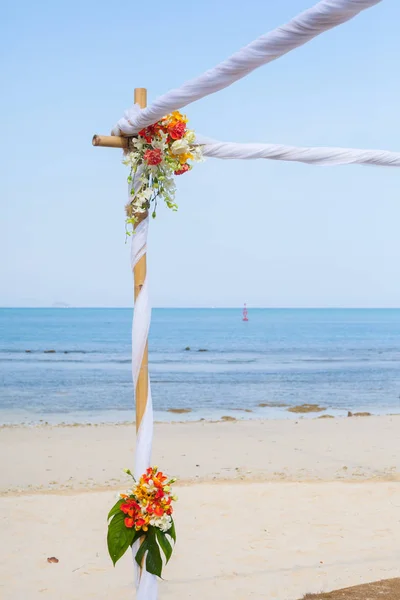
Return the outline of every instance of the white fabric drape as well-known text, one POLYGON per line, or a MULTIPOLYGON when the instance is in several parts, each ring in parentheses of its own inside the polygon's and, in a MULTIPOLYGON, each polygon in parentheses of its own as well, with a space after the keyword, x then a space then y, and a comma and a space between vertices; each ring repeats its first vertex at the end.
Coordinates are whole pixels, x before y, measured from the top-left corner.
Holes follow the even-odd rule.
POLYGON ((224 159, 265 159, 287 161, 293 161, 317 165, 346 165, 351 164, 372 165, 390 167, 400 167, 400 153, 387 151, 340 148, 334 147, 299 147, 274 144, 260 144, 223 142, 206 139, 196 135, 196 143, 202 144, 203 156, 224 159))
MULTIPOLYGON (((138 379, 149 331, 151 316, 151 312, 148 289, 148 280, 147 276, 135 303, 132 330, 132 375, 135 388, 138 379)), ((146 408, 137 436, 134 473, 137 480, 151 464, 151 457, 153 433, 153 413, 151 392, 149 380, 148 385, 148 394, 146 408)), ((137 595, 137 600, 157 600, 157 578, 145 570, 140 570, 134 558, 139 548, 139 542, 132 547, 135 568, 137 595)), ((132 236, 131 261, 132 270, 147 250, 147 239, 149 223, 149 216, 136 227, 134 235, 132 236)))
POLYGON ((276 59, 307 42, 320 34, 349 20, 362 11, 377 4, 383 0, 322 0, 313 7, 305 11, 282 26, 260 37, 234 54, 229 58, 196 78, 184 83, 181 87, 171 90, 156 100, 153 104, 137 113, 133 114, 129 109, 112 131, 113 135, 123 135, 132 136, 144 127, 153 124, 167 114, 227 87, 259 67, 276 59))

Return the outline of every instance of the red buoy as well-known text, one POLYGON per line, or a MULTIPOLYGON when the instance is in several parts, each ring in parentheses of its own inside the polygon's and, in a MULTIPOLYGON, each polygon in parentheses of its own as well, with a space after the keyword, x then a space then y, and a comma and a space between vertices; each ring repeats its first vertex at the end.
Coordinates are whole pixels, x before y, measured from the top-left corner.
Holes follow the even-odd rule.
POLYGON ((247 307, 245 302, 243 312, 243 319, 241 320, 246 321, 250 320, 248 318, 248 312, 247 307))

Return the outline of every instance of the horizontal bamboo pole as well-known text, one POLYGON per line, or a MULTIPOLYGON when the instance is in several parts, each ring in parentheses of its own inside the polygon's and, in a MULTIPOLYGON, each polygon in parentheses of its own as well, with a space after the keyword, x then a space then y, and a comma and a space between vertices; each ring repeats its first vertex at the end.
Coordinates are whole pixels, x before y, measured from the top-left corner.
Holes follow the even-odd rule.
POLYGON ((126 149, 129 145, 129 138, 118 136, 114 136, 94 135, 92 141, 93 146, 109 147, 116 148, 122 148, 126 149))

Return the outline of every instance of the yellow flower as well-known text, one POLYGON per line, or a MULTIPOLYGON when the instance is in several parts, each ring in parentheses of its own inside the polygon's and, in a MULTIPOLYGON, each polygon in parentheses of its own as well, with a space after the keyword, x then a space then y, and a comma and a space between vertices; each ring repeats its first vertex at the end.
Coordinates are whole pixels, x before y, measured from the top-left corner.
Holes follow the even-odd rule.
POLYGON ((170 125, 172 126, 179 122, 187 123, 188 121, 186 115, 182 115, 179 111, 174 111, 170 114, 165 116, 161 121, 163 125, 170 125))
POLYGON ((187 123, 188 121, 186 115, 182 115, 179 111, 173 111, 169 117, 173 120, 177 122, 181 121, 182 122, 187 123))
POLYGON ((182 154, 178 157, 181 164, 185 164, 189 159, 193 159, 193 155, 190 153, 184 153, 186 154, 182 154))

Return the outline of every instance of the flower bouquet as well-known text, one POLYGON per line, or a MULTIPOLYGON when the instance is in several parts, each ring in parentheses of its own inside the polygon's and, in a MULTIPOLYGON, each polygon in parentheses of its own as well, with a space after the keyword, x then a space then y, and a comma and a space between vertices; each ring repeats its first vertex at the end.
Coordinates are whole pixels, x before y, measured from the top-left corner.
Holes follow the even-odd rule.
POLYGON ((172 502, 177 500, 176 496, 172 494, 171 486, 177 479, 169 479, 156 467, 152 467, 136 482, 130 470, 126 468, 125 472, 132 477, 134 484, 132 489, 118 495, 118 500, 108 514, 109 522, 107 540, 109 553, 114 565, 135 542, 139 540, 140 544, 135 559, 139 566, 144 565, 147 571, 161 578, 163 564, 161 550, 165 557, 165 562, 168 563, 173 551, 172 543, 176 542, 176 535, 174 523, 172 516, 173 512, 172 502))
MULTIPOLYGON (((169 208, 176 211, 175 195, 176 187, 173 175, 181 175, 189 171, 192 167, 192 162, 203 160, 201 147, 195 144, 195 132, 187 128, 187 118, 178 111, 174 111, 156 123, 141 130, 136 137, 130 139, 129 149, 125 154, 123 163, 130 167, 130 172, 128 179, 130 190, 130 200, 126 206, 127 226, 134 226, 138 219, 138 215, 147 211, 152 207, 152 217, 156 217, 157 202, 161 198, 169 208)), ((128 236, 131 231, 127 230, 128 236)))

